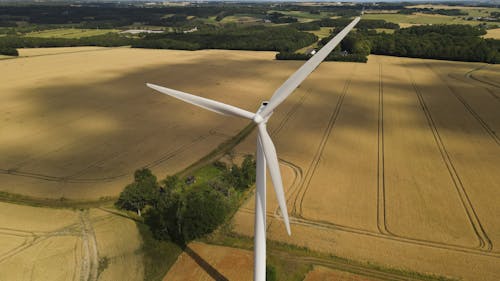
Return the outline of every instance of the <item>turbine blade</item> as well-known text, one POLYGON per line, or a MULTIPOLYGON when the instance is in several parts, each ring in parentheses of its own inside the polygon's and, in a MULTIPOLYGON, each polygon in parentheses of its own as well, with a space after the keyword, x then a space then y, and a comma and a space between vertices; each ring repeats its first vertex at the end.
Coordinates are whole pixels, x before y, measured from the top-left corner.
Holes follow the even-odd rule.
POLYGON ((280 209, 282 213, 285 225, 288 235, 291 235, 291 233, 288 214, 281 175, 276 151, 273 143, 266 129, 266 125, 262 123, 258 125, 259 136, 264 154, 271 177, 280 209))
POLYGON ((268 105, 264 108, 260 114, 262 117, 266 117, 294 91, 318 66, 328 55, 354 27, 359 21, 361 17, 357 17, 314 55, 305 63, 291 76, 275 92, 269 101, 268 105))
POLYGON ((220 102, 197 96, 183 92, 171 89, 148 83, 146 85, 151 88, 162 93, 173 97, 186 102, 220 114, 247 118, 252 120, 255 114, 245 110, 229 105, 220 102))

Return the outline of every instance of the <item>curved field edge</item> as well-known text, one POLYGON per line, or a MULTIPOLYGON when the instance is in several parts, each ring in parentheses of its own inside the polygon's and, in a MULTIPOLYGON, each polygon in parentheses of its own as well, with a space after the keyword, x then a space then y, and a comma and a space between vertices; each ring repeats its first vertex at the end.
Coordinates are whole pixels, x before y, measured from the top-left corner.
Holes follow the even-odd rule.
MULTIPOLYGON (((36 197, 20 194, 0 191, 0 202, 4 202, 39 207, 64 208, 86 208, 99 207, 113 204, 118 197, 102 197, 97 200, 85 200, 71 199, 63 197, 57 199, 36 197)), ((186 168, 176 173, 180 177, 184 176, 214 161, 230 151, 246 138, 252 132, 255 127, 254 123, 250 123, 234 136, 223 142, 213 150, 186 168)))
MULTIPOLYGON (((295 276, 303 276, 313 269, 313 265, 318 265, 371 278, 377 278, 377 280, 401 280, 452 281, 457 279, 441 276, 426 274, 418 272, 383 266, 376 263, 365 262, 365 263, 330 254, 321 253, 307 248, 294 245, 273 240, 267 240, 268 263, 278 269, 278 276, 279 280, 302 280, 295 276), (287 268, 286 264, 301 264, 301 267, 294 270, 289 269, 280 271, 279 268, 287 268)), ((213 234, 199 241, 209 244, 249 250, 253 250, 253 237, 250 237, 232 232, 229 225, 225 225, 213 234)))

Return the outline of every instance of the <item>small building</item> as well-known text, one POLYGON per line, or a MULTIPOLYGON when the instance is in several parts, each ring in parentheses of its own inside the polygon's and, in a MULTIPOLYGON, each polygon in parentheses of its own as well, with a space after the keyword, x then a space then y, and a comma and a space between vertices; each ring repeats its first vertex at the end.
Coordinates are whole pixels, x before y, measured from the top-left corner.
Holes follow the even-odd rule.
POLYGON ((126 30, 119 33, 133 34, 150 33, 162 33, 165 31, 161 30, 152 30, 134 29, 129 29, 131 30, 126 30))
POLYGON ((198 31, 198 28, 196 27, 193 28, 182 32, 185 33, 183 34, 190 33, 198 31))
POLYGON ((315 54, 316 54, 317 51, 313 48, 308 48, 305 52, 306 55, 311 55, 311 56, 315 54))

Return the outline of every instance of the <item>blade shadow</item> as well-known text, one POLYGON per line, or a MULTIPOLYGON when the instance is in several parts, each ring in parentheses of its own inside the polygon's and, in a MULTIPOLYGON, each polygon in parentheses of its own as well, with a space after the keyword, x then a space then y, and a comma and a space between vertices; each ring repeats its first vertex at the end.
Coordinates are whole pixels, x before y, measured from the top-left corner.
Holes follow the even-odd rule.
POLYGON ((218 281, 230 281, 225 276, 221 274, 218 270, 211 265, 204 259, 188 246, 186 246, 184 250, 184 252, 190 256, 202 269, 214 279, 218 281))

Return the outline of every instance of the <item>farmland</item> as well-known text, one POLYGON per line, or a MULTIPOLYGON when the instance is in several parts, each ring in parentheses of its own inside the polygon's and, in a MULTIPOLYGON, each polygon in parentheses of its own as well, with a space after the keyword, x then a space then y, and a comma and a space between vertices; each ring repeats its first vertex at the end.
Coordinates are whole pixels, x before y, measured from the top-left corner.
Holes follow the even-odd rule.
POLYGON ((440 15, 424 14, 418 13, 410 15, 403 14, 385 13, 376 14, 374 13, 370 13, 365 15, 364 14, 364 19, 386 20, 386 21, 401 24, 399 25, 403 27, 407 27, 412 25, 435 24, 464 24, 477 25, 481 23, 480 21, 476 21, 472 20, 471 21, 465 20, 460 17, 453 17, 444 15, 440 15))
MULTIPOLYGON (((495 187, 500 178, 495 170, 500 160, 498 132, 500 128, 499 89, 495 83, 500 75, 499 67, 476 64, 370 56, 368 64, 336 63, 324 63, 276 113, 269 125, 282 162, 282 169, 288 197, 288 207, 292 214, 292 236, 288 237, 276 211, 276 202, 271 188, 268 194, 268 230, 272 239, 307 247, 315 250, 394 267, 467 279, 496 280, 500 274, 496 265, 500 256, 497 244, 500 239, 496 213, 500 212, 494 199, 500 195, 495 187), (405 253, 404 259, 393 253, 405 253), (447 263, 435 262, 443 258, 447 263)), ((254 199, 250 199, 234 217, 235 231, 245 235, 252 235, 254 199)), ((254 139, 250 138, 238 148, 238 153, 252 152, 254 139)))
POLYGON ((151 82, 228 101, 238 93, 238 106, 256 108, 263 94, 271 92, 285 76, 292 71, 293 63, 270 76, 278 79, 257 79, 265 74, 258 71, 274 64, 272 59, 273 53, 206 51, 196 52, 139 50, 118 48, 114 49, 76 52, 16 59, 2 61, 0 67, 6 82, 1 84, 1 94, 2 130, 9 131, 0 138, 1 161, 0 190, 37 197, 84 199, 96 199, 107 196, 116 196, 131 179, 136 168, 146 166, 163 176, 182 170, 234 135, 247 124, 245 120, 228 119, 193 109, 179 108, 179 104, 151 91, 145 86, 145 82, 151 82), (199 67, 201 60, 208 60, 204 67, 199 67), (194 85, 191 77, 199 77, 194 85), (52 71, 47 71, 47 65, 51 66, 52 71), (187 126, 183 120, 190 120, 187 126), (206 126, 208 121, 214 126, 206 126))
POLYGON ((60 29, 53 29, 41 31, 32 32, 25 35, 30 37, 53 38, 79 38, 83 37, 96 36, 106 34, 112 32, 118 32, 118 30, 110 29, 79 29, 69 28, 65 29, 64 28, 60 29))
MULTIPOLYGON (((500 179, 496 169, 500 160, 499 143, 500 120, 498 79, 500 70, 496 65, 371 56, 367 64, 328 62, 321 65, 275 113, 269 127, 280 157, 288 204, 292 219, 292 236, 288 237, 280 220, 272 187, 268 195, 268 229, 270 239, 306 247, 316 251, 380 265, 471 280, 497 280, 500 275, 498 267, 500 231, 497 183, 500 179)), ((0 190, 35 197, 58 199, 93 200, 108 196, 116 196, 131 179, 135 169, 148 166, 160 177, 183 170, 240 131, 248 122, 211 113, 154 93, 143 85, 151 82, 226 102, 250 110, 257 108, 302 62, 275 61, 273 52, 226 51, 207 50, 195 52, 120 48, 19 50, 28 56, 0 61, 3 82, 0 86, 0 156, 0 190)), ((99 274, 99 258, 109 257, 109 264, 100 274, 100 280, 123 280, 121 276, 141 277, 145 269, 129 264, 141 264, 140 241, 133 222, 98 209, 80 211, 37 208, 1 203, 0 211, 3 230, 0 234, 0 274, 6 274, 2 267, 15 268, 0 279, 23 279, 21 264, 29 264, 34 275, 53 280, 66 280, 99 274), (68 265, 66 271, 50 271, 63 263, 68 265), (86 254, 93 259, 87 263, 80 261, 86 254)), ((253 198, 240 208, 233 221, 235 233, 251 236, 253 231, 253 198)), ((254 133, 237 147, 236 156, 255 152, 255 137, 254 133)), ((319 268, 309 274, 310 280, 337 273, 319 268)), ((230 268, 223 273, 232 277, 230 268)), ((205 255, 201 246, 196 252, 205 255)))
POLYGON ((141 280, 143 275, 142 255, 139 251, 142 242, 134 222, 101 210, 94 209, 83 211, 59 210, 0 203, 0 216, 2 223, 0 230, 0 280, 86 280, 141 280))

